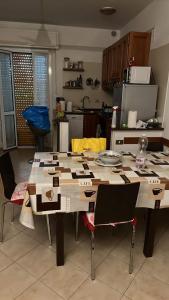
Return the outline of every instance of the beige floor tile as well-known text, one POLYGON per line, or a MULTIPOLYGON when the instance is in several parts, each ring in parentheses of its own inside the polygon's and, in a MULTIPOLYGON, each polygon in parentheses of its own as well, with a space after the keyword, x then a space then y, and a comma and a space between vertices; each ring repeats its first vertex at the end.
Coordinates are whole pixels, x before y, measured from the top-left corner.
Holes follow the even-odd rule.
MULTIPOLYGON (((74 265, 79 267, 85 271, 89 273, 90 273, 91 257, 90 243, 87 241, 79 244, 71 251, 67 254, 67 260, 71 261, 74 265)), ((95 252, 95 264, 97 265, 103 260, 107 253, 106 249, 104 254, 102 250, 101 254, 98 249, 97 249, 95 252)))
POLYGON ((169 246, 169 228, 161 237, 157 244, 155 246, 154 250, 154 254, 155 256, 159 256, 160 257, 162 255, 167 257, 165 258, 169 258, 169 250, 168 252, 169 246))
POLYGON ((152 276, 152 274, 147 274, 143 272, 140 272, 136 277, 129 288, 125 294, 125 295, 133 300, 138 300, 142 299, 147 300, 168 300, 169 298, 169 285, 159 280, 152 276))
POLYGON ((123 300, 131 300, 131 299, 125 296, 125 295, 120 299, 123 300))
POLYGON ((12 263, 14 262, 1 251, 0 252, 0 271, 7 267, 8 266, 12 263))
POLYGON ((25 271, 21 267, 14 263, 15 264, 13 264, 4 270, 0 272, 0 299, 5 300, 12 300, 21 293, 32 284, 34 283, 35 279, 31 276, 25 271))
POLYGON ((29 237, 23 233, 19 233, 17 236, 3 243, 0 248, 1 251, 14 260, 16 260, 18 259, 27 253, 36 246, 39 244, 34 240, 29 237))
POLYGON ((169 263, 168 258, 167 260, 165 256, 158 257, 154 256, 151 258, 147 258, 141 270, 147 274, 153 274, 153 276, 160 280, 161 280, 169 284, 169 263))
MULTIPOLYGON (((124 262, 129 264, 130 252, 130 239, 124 239, 116 248, 112 250, 112 251, 109 255, 109 256, 114 255, 112 256, 117 256, 119 259, 124 261, 124 262)), ((135 245, 134 252, 134 272, 136 272, 141 266, 144 262, 145 261, 145 257, 143 254, 143 244, 141 243, 137 243, 139 244, 135 245)))
POLYGON ((113 300, 120 300, 122 296, 121 294, 114 290, 97 280, 92 281, 92 280, 89 279, 83 283, 80 287, 70 299, 71 300, 113 300))
MULTIPOLYGON (((90 272, 91 258, 91 250, 90 239, 89 237, 83 242, 82 242, 76 246, 73 250, 68 253, 67 258, 69 260, 75 264, 76 265, 88 272, 90 272)), ((118 240, 119 243, 119 238, 115 236, 110 235, 106 235, 104 236, 100 236, 96 237, 95 242, 95 264, 96 266, 104 260, 104 259, 109 253, 116 245, 118 240)))
POLYGON ((15 299, 20 300, 61 300, 63 299, 50 289, 42 284, 43 283, 38 282, 34 284, 20 295, 20 296, 15 299))
POLYGON ((44 216, 34 216, 35 229, 34 230, 24 227, 24 233, 33 239, 39 242, 40 243, 47 243, 45 244, 49 245, 49 242, 47 230, 46 217, 44 216))
POLYGON ((17 261, 19 265, 23 266, 24 268, 25 269, 35 277, 38 278, 41 276, 51 268, 56 265, 56 256, 54 252, 48 247, 41 245, 35 248, 26 255, 17 261))
POLYGON ((58 294, 66 299, 68 299, 88 277, 87 273, 84 272, 74 267, 74 265, 68 262, 67 261, 63 267, 55 267, 53 268, 41 278, 41 281, 46 285, 53 290, 58 294))
POLYGON ((6 222, 5 220, 4 226, 3 239, 3 243, 0 243, 1 246, 4 242, 5 242, 9 240, 14 237, 22 231, 16 227, 18 226, 15 226, 15 224, 13 224, 9 221, 11 220, 7 220, 6 222))
POLYGON ((126 263, 121 260, 115 256, 111 255, 111 258, 110 256, 105 259, 103 263, 96 268, 96 277, 117 291, 121 293, 125 293, 124 292, 127 288, 131 282, 133 280, 134 276, 133 274, 129 274, 128 270, 129 266, 130 265, 126 263))

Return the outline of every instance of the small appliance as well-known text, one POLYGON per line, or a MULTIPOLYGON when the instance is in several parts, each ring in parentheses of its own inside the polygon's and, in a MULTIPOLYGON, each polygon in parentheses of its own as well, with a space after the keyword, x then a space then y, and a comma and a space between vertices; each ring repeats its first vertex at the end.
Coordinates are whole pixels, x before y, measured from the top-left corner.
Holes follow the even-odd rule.
POLYGON ((126 77, 126 82, 132 84, 148 84, 150 83, 151 67, 147 66, 132 66, 128 69, 127 70, 126 77))

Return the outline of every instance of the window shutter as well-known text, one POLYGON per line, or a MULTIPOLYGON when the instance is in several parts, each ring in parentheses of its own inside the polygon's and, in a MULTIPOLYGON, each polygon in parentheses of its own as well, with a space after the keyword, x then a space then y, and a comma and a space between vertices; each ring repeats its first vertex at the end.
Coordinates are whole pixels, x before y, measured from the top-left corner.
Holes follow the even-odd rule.
POLYGON ((49 87, 48 80, 49 82, 48 75, 48 54, 35 54, 37 53, 33 54, 33 64, 34 84, 34 105, 42 105, 49 106, 49 87))

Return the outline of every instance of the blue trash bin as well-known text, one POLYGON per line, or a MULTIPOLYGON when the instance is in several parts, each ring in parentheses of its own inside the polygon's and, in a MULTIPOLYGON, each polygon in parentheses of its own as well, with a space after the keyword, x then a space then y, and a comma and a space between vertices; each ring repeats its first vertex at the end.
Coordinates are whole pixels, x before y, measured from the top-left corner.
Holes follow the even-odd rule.
POLYGON ((23 116, 26 120, 29 127, 33 134, 34 134, 36 143, 37 151, 40 152, 44 152, 44 138, 50 131, 49 111, 47 107, 45 106, 33 106, 29 107, 24 111, 22 113, 23 116))

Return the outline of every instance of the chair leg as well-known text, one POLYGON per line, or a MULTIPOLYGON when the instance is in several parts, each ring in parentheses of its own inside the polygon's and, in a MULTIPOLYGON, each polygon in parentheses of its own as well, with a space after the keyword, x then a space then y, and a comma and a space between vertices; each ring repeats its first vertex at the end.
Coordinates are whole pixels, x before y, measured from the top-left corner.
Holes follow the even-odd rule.
POLYGON ((132 274, 133 270, 133 255, 135 243, 135 233, 136 229, 135 225, 132 225, 132 235, 131 240, 130 255, 129 270, 129 274, 132 274))
MULTIPOLYGON (((13 203, 11 203, 12 205, 11 205, 11 223, 13 223, 14 222, 14 204, 13 203)), ((11 201, 12 202, 12 201, 11 201)))
POLYGON ((6 202, 2 203, 1 208, 1 237, 0 241, 3 242, 3 238, 4 226, 4 221, 5 211, 5 207, 6 203, 4 203, 6 202))
POLYGON ((95 278, 95 273, 94 258, 94 251, 95 247, 94 242, 94 233, 95 232, 91 231, 91 279, 94 280, 95 278))
POLYGON ((50 224, 49 215, 46 215, 47 226, 48 234, 48 235, 50 246, 52 245, 51 231, 50 224))
POLYGON ((76 212, 75 215, 75 241, 78 241, 79 233, 79 212, 76 212))

